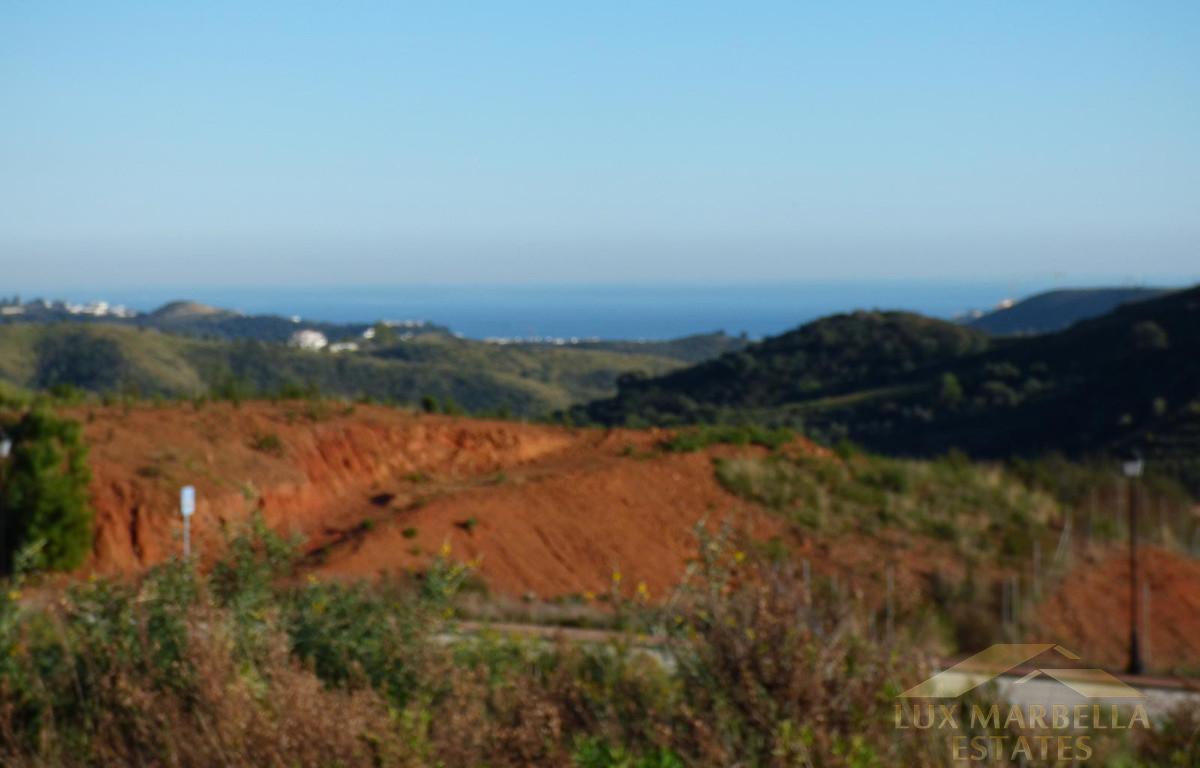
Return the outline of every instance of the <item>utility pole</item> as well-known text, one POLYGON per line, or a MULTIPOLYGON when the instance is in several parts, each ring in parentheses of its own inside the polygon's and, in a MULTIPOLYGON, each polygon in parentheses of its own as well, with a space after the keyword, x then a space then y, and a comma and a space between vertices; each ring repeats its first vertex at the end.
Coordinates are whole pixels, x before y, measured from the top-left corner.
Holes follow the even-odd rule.
POLYGON ((1123 470, 1128 482, 1129 567, 1130 571, 1129 593, 1130 609, 1130 635, 1128 673, 1133 674, 1140 674, 1144 671, 1139 640, 1140 606, 1139 580, 1138 576, 1137 479, 1142 474, 1144 463, 1136 453, 1123 463, 1123 470))

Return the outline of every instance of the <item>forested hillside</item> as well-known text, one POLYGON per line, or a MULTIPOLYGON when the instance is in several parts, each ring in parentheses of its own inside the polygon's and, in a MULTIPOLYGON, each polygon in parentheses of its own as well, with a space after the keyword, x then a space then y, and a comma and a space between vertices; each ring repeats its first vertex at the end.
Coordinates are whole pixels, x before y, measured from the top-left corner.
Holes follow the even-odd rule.
POLYGON ((1038 336, 988 339, 977 331, 902 313, 857 313, 826 318, 713 361, 651 379, 622 378, 618 395, 575 410, 574 418, 608 424, 665 424, 743 421, 800 426, 812 435, 830 440, 848 438, 879 451, 933 455, 956 447, 977 456, 1031 455, 1055 451, 1086 457, 1137 447, 1200 487, 1200 289, 1194 288, 1123 306, 1108 315, 1078 323, 1066 331, 1038 336))

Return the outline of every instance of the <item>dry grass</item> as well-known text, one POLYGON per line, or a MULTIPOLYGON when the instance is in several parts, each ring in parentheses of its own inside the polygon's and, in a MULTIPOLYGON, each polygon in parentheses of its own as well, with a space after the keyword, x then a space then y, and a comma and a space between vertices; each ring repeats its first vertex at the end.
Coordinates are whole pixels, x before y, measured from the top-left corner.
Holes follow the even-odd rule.
MULTIPOLYGON (((584 768, 680 768, 684 766, 794 766, 864 768, 898 765, 949 766, 945 740, 925 732, 896 732, 892 722, 894 694, 921 678, 922 638, 900 631, 893 643, 874 638, 867 618, 829 599, 811 600, 791 567, 744 556, 727 533, 703 540, 691 577, 668 607, 645 617, 668 631, 672 669, 622 644, 574 645, 482 637, 452 645, 434 641, 463 570, 446 562, 424 575, 419 596, 326 584, 273 587, 279 567, 287 567, 277 543, 233 545, 237 558, 203 579, 182 565, 163 569, 130 586, 103 582, 76 587, 47 605, 0 599, 0 758, 5 766, 328 766, 398 768, 422 766, 580 766, 584 768)), ((1194 712, 1186 712, 1132 743, 1107 743, 1096 764, 1135 766, 1195 764, 1197 728, 1194 712)))

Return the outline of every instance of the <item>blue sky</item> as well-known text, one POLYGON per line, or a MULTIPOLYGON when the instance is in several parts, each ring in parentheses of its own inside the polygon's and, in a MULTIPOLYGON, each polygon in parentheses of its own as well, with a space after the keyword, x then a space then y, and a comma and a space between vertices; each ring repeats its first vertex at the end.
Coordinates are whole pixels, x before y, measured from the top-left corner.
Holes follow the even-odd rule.
POLYGON ((0 278, 13 286, 494 282, 778 281, 844 277, 1200 280, 1200 2, 667 3, 265 2, 148 3, 11 0, 0 5, 0 278))

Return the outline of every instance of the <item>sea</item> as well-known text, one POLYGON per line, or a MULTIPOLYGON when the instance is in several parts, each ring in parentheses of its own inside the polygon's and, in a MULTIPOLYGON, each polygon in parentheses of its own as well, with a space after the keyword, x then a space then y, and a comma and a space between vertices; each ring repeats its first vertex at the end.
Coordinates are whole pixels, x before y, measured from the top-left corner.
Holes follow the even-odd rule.
POLYGON ((849 280, 816 282, 625 284, 471 284, 306 286, 154 286, 116 289, 72 290, 70 295, 25 292, 21 295, 84 303, 99 300, 147 312, 169 301, 185 299, 250 314, 270 314, 337 323, 417 320, 443 325, 471 339, 610 339, 657 340, 718 331, 757 338, 777 334, 822 316, 861 309, 899 309, 950 319, 993 308, 1001 302, 1055 287, 1055 283, 979 281, 849 280))

